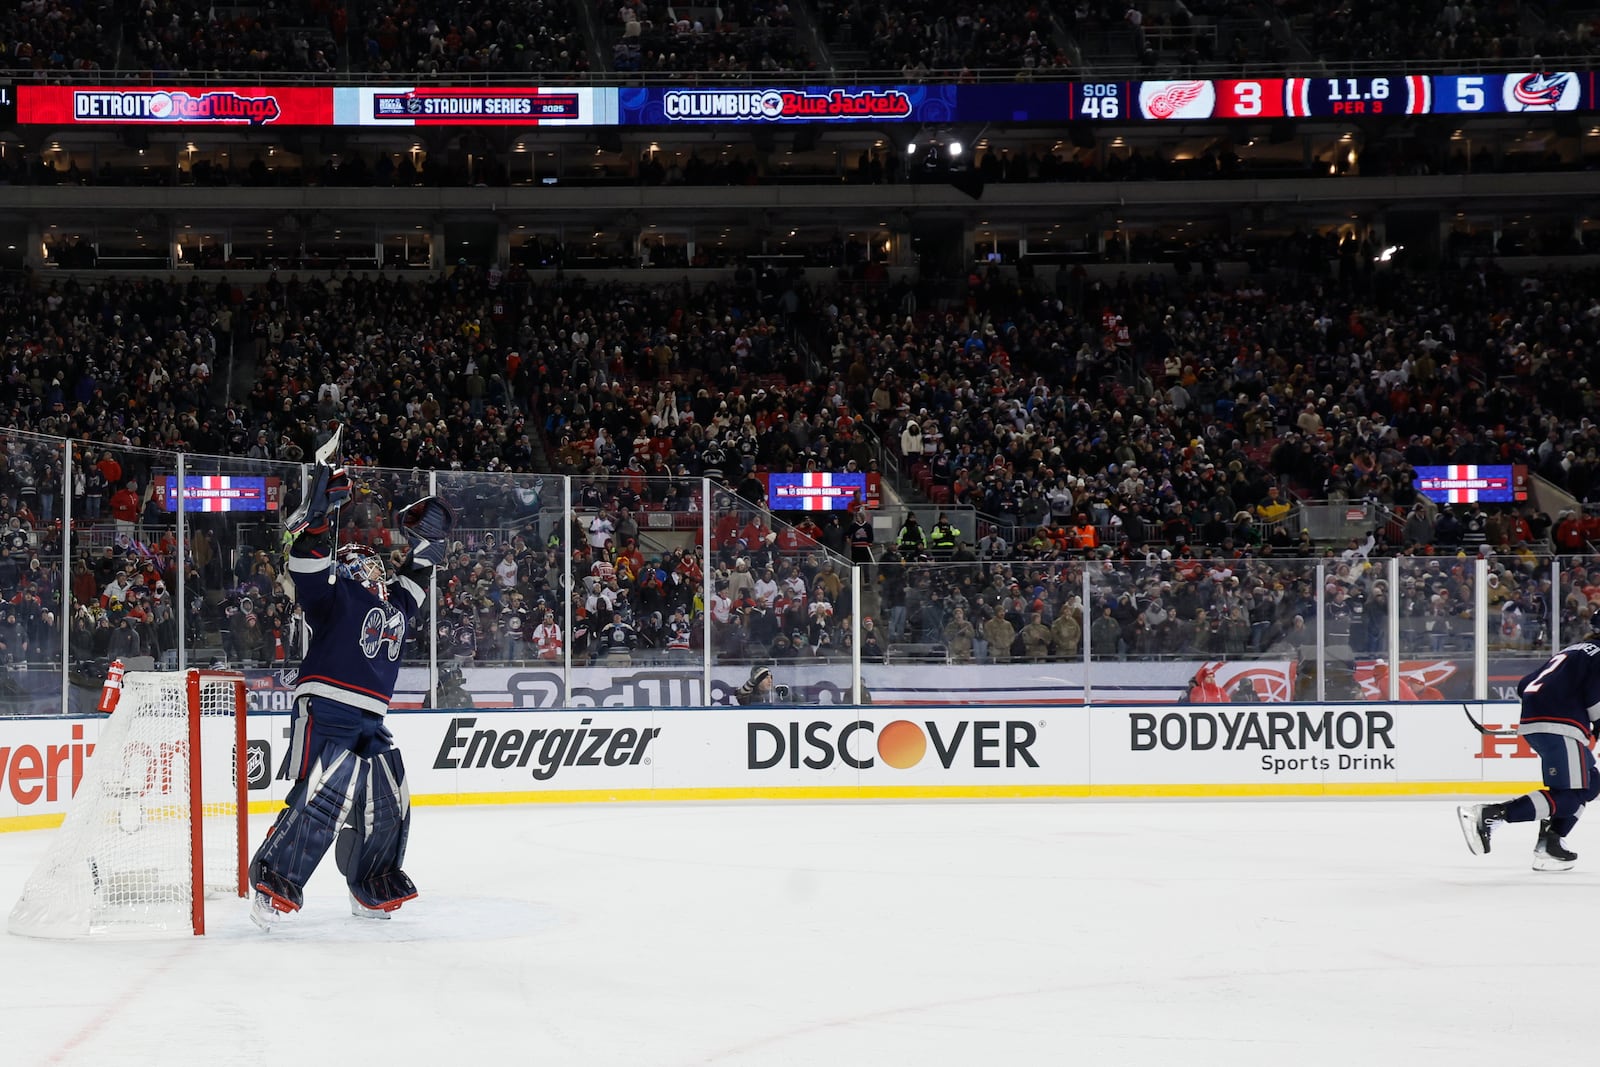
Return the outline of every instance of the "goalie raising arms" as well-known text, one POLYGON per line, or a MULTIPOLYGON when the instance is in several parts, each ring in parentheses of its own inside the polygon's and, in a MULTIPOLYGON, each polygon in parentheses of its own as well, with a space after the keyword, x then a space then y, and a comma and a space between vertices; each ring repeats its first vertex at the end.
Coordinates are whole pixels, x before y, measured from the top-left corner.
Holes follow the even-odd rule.
POLYGON ((402 648, 424 601, 431 568, 445 557, 453 518, 449 507, 433 496, 416 502, 398 514, 411 548, 395 575, 389 576, 382 556, 362 544, 336 547, 337 510, 351 495, 347 471, 330 465, 338 438, 320 452, 306 503, 288 522, 292 541, 287 569, 310 629, 310 640, 298 674, 290 757, 296 778, 283 808, 251 862, 252 920, 264 930, 302 906, 302 888, 343 827, 338 859, 349 886, 352 914, 382 919, 418 894, 402 867, 410 822, 410 800, 402 758, 384 721, 399 671, 402 648))

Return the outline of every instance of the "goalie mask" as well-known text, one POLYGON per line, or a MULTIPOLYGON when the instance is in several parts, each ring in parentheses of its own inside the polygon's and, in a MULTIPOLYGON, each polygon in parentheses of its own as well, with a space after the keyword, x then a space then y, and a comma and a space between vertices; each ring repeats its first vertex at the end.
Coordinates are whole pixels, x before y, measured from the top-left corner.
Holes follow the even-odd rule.
POLYGON ((386 566, 381 555, 366 546, 355 544, 348 544, 340 547, 337 553, 337 568, 340 575, 358 582, 381 600, 388 602, 388 578, 386 566))

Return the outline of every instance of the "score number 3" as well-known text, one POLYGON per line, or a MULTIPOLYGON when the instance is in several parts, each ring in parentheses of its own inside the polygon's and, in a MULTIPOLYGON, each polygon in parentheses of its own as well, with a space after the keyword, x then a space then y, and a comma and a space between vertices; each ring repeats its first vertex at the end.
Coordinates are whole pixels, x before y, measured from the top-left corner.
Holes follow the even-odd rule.
POLYGON ((1235 99, 1234 104, 1235 115, 1248 116, 1260 115, 1262 108, 1262 85, 1258 82, 1237 82, 1234 88, 1235 99))

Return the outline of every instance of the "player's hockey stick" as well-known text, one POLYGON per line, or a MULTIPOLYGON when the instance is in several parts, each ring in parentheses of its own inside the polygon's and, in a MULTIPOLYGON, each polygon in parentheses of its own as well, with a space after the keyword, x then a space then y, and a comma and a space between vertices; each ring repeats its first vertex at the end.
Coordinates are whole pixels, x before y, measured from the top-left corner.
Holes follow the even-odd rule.
POLYGON ((1489 736, 1507 738, 1514 738, 1519 736, 1518 730, 1514 728, 1502 729, 1493 729, 1485 726, 1478 722, 1473 716, 1468 705, 1464 703, 1462 707, 1464 713, 1472 725, 1479 733, 1489 736))
MULTIPOLYGON (((332 467, 337 465, 340 452, 343 426, 340 422, 331 436, 314 454, 316 464, 332 467)), ((333 531, 332 554, 336 562, 338 557, 339 517, 336 508, 331 520, 333 531)), ((328 568, 328 585, 336 584, 338 573, 337 562, 328 568)))

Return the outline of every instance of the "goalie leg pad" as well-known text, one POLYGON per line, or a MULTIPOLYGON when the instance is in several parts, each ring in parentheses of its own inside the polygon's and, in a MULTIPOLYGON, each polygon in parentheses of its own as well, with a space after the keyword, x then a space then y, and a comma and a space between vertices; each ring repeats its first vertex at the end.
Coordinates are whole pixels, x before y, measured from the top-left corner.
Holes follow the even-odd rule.
POLYGON ((306 776, 291 791, 288 804, 250 864, 251 885, 286 904, 280 911, 299 908, 300 892, 332 842, 339 827, 350 818, 365 769, 362 760, 349 750, 331 744, 324 747, 306 776))
POLYGON ((410 818, 410 795, 399 749, 389 748, 366 758, 362 790, 351 816, 348 851, 341 866, 354 899, 368 909, 391 911, 417 895, 416 887, 401 869, 408 841, 410 818))

